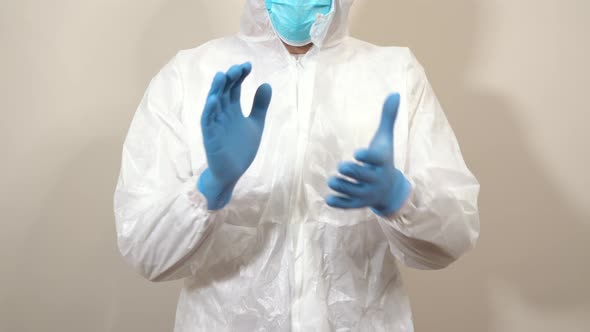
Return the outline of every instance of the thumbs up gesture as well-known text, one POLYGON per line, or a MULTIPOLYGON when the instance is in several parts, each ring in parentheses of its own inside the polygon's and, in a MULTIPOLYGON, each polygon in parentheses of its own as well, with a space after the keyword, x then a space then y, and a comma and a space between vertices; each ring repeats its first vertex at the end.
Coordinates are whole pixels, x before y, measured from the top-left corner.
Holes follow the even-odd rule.
POLYGON ((394 165, 394 126, 400 103, 400 95, 396 93, 389 96, 384 105, 380 125, 370 144, 369 148, 358 150, 354 155, 356 162, 348 161, 340 164, 338 170, 341 175, 330 178, 328 182, 329 187, 338 194, 326 197, 327 204, 335 208, 348 209, 355 209, 368 207, 381 216, 389 216, 399 211, 409 198, 412 192, 412 186, 406 178, 394 165))

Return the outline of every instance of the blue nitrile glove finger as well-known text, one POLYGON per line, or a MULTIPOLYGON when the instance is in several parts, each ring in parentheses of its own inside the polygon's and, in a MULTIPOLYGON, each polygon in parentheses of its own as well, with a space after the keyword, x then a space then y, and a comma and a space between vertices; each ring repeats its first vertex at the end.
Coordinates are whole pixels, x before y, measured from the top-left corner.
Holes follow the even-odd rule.
POLYGON ((328 205, 336 208, 347 209, 357 209, 367 207, 366 203, 359 199, 355 199, 343 196, 332 195, 325 198, 328 205))
POLYGON ((343 178, 339 177, 331 177, 328 181, 328 186, 333 190, 349 197, 364 197, 367 195, 367 191, 371 189, 371 186, 365 183, 361 182, 353 182, 343 178))
POLYGON ((329 195, 326 200, 327 204, 335 208, 350 209, 369 207, 376 213, 382 216, 388 216, 398 211, 408 199, 412 190, 411 185, 405 177, 394 165, 394 126, 400 102, 400 94, 391 94, 384 104, 380 125, 370 144, 369 148, 360 150, 355 153, 356 162, 346 162, 339 165, 339 173, 354 181, 339 177, 332 177, 328 182, 328 186, 340 195, 329 195))
POLYGON ((379 180, 376 173, 374 169, 369 169, 357 163, 351 162, 344 162, 339 165, 338 172, 343 175, 351 178, 355 179, 360 182, 367 182, 371 183, 379 180))
POLYGON ((272 97, 272 90, 269 84, 262 84, 255 93, 253 108, 249 117, 244 117, 240 103, 241 85, 245 78, 250 74, 252 67, 250 63, 233 66, 226 73, 218 73, 214 78, 201 119, 201 126, 208 167, 201 175, 198 182, 198 188, 208 200, 209 209, 216 210, 223 208, 230 200, 234 188, 239 179, 246 171, 254 160, 259 147, 263 131, 267 111, 272 97))
POLYGON ((241 77, 237 80, 233 86, 230 91, 230 101, 235 102, 239 102, 241 99, 241 87, 243 82, 246 78, 251 72, 252 68, 252 66, 250 63, 246 63, 242 69, 243 71, 241 77))
POLYGON ((207 98, 206 104, 201 119, 201 127, 203 128, 207 126, 214 121, 218 112, 217 105, 219 101, 219 94, 223 89, 225 85, 226 79, 225 74, 218 72, 215 76, 207 98))

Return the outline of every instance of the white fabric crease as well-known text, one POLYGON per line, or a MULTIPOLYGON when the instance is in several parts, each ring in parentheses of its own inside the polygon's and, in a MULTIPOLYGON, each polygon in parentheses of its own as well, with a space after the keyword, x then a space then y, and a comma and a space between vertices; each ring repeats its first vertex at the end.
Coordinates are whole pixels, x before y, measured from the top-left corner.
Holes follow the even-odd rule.
POLYGON ((353 0, 334 0, 334 10, 313 31, 315 47, 298 59, 288 54, 273 30, 262 1, 247 0, 239 35, 214 40, 194 49, 181 51, 154 77, 136 113, 124 145, 121 172, 114 199, 118 241, 122 256, 142 275, 152 281, 186 279, 177 310, 175 331, 413 331, 410 305, 403 289, 395 258, 410 266, 422 269, 437 269, 446 267, 475 245, 479 232, 477 200, 480 185, 465 165, 456 138, 421 66, 408 48, 375 46, 348 36, 347 15, 353 0), (274 92, 261 145, 255 161, 238 184, 231 201, 222 211, 208 211, 205 199, 196 189, 197 178, 207 166, 198 123, 214 73, 247 61, 253 62, 253 72, 243 84, 243 109, 250 109, 255 89, 264 82, 271 83, 274 92), (346 211, 329 208, 323 200, 329 192, 327 179, 336 173, 338 162, 352 159, 354 150, 367 146, 379 123, 383 103, 390 92, 400 92, 401 102, 395 129, 395 164, 414 185, 414 195, 404 209, 390 218, 377 217, 368 209, 346 211))

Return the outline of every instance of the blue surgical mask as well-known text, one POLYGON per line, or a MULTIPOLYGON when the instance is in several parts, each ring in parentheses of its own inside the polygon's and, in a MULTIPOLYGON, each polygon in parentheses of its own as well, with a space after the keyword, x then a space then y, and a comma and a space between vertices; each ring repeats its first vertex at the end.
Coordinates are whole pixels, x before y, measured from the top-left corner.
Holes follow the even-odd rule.
POLYGON ((293 46, 302 46, 311 43, 311 29, 319 14, 324 15, 329 13, 332 7, 332 0, 265 0, 266 4, 266 8, 269 13, 272 25, 281 39, 286 43, 293 46))

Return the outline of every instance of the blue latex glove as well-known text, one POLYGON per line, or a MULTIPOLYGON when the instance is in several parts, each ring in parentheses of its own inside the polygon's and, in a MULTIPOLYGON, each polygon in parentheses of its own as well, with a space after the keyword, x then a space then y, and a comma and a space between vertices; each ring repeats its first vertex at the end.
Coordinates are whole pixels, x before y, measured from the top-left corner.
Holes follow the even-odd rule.
POLYGON ((380 126, 370 144, 368 149, 358 150, 355 154, 356 162, 344 162, 339 165, 339 173, 353 180, 351 181, 342 177, 331 177, 328 182, 329 187, 340 195, 331 195, 326 198, 327 205, 343 209, 353 209, 369 207, 376 213, 382 216, 390 216, 401 209, 412 193, 412 188, 410 183, 400 171, 394 167, 394 137, 393 133, 395 120, 397 116, 400 100, 399 94, 393 94, 388 97, 384 105, 380 126))
POLYGON ((245 78, 250 74, 252 67, 250 63, 232 66, 227 73, 217 73, 212 84, 201 119, 201 126, 208 165, 207 169, 201 174, 197 186, 200 191, 207 198, 209 210, 218 210, 222 208, 230 201, 233 190, 238 181, 252 163, 258 151, 264 127, 267 112, 272 96, 272 90, 270 85, 264 84, 259 87, 255 95, 252 110, 248 118, 243 115, 240 102, 241 86, 245 78))

